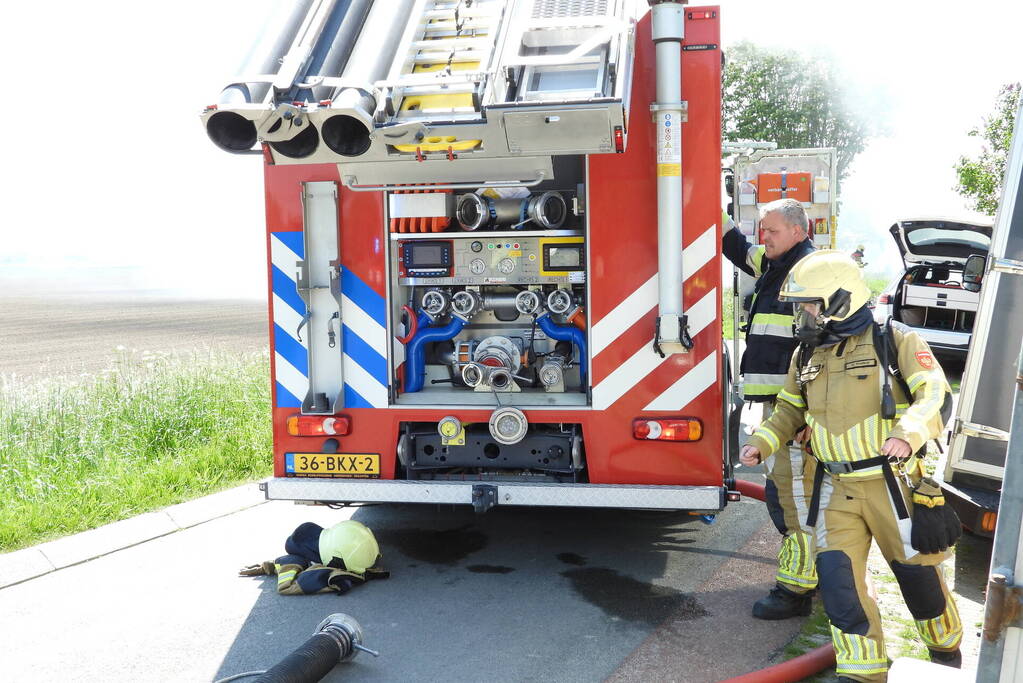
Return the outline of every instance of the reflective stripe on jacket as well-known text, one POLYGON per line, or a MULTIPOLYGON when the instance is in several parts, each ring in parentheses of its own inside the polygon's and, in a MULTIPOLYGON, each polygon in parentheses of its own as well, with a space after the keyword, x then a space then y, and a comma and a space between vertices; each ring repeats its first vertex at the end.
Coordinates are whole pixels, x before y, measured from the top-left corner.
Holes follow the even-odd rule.
MULTIPOLYGON (((940 435, 943 428, 940 412, 946 391, 951 391, 944 375, 924 339, 904 326, 892 324, 893 340, 898 351, 898 365, 912 393, 908 398, 892 378, 890 384, 897 406, 895 420, 886 420, 881 417, 881 389, 885 373, 874 347, 873 326, 841 343, 816 349, 804 367, 798 368, 798 354, 794 355, 783 389, 779 393, 774 412, 751 436, 749 444, 757 448, 764 459, 782 448, 804 424, 808 425, 814 455, 821 461, 841 462, 862 460, 878 455, 885 439, 898 438, 908 442, 914 454, 929 440, 940 435), (801 374, 806 382, 801 392, 797 377, 801 374)), ((872 468, 837 476, 857 478, 879 476, 880 468, 872 468)))
POLYGON ((802 258, 814 250, 809 238, 796 245, 776 260, 766 258, 765 247, 750 244, 738 229, 731 229, 722 237, 722 253, 737 267, 757 279, 750 309, 749 323, 746 328, 746 350, 741 361, 740 372, 743 376, 744 399, 754 401, 771 401, 782 388, 792 354, 797 345, 792 332, 794 304, 779 302, 778 295, 791 267, 802 258))

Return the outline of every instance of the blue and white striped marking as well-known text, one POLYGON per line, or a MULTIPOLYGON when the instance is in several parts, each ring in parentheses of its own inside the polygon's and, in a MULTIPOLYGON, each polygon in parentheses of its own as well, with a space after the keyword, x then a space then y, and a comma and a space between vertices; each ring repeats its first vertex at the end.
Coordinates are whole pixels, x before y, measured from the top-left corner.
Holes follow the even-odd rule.
MULTIPOLYGON (((386 407, 388 374, 384 354, 387 341, 385 300, 351 271, 343 268, 341 276, 342 290, 341 313, 341 345, 344 381, 344 407, 349 408, 386 407)), ((315 331, 306 326, 303 330, 303 341, 298 340, 297 330, 307 309, 296 288, 298 264, 304 257, 303 232, 271 232, 272 306, 275 335, 276 407, 300 407, 309 390, 308 339, 315 331)))

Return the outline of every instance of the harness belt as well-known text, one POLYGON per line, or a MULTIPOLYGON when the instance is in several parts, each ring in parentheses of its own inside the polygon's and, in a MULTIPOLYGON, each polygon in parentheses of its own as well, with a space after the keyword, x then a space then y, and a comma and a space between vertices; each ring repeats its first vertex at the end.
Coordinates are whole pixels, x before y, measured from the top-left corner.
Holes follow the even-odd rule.
POLYGON ((888 490, 895 506, 897 515, 900 520, 909 518, 909 512, 892 468, 892 463, 888 456, 881 455, 859 461, 827 462, 818 459, 818 465, 815 472, 811 499, 806 520, 807 526, 812 527, 816 525, 819 512, 821 488, 825 472, 833 475, 850 473, 880 466, 885 479, 888 490))

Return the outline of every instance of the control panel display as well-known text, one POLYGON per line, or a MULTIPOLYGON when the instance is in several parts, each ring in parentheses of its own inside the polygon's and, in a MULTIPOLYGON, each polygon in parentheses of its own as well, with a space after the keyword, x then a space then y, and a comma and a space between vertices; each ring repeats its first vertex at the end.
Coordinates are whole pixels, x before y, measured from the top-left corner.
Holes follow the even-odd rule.
POLYGON ((438 285, 535 284, 568 284, 585 282, 585 244, 582 236, 554 236, 548 237, 495 235, 448 240, 404 240, 398 242, 399 285, 433 284, 438 285))
POLYGON ((452 241, 407 241, 400 243, 400 256, 399 271, 401 277, 447 277, 451 276, 452 258, 452 241))
POLYGON ((577 271, 583 269, 583 245, 547 244, 543 248, 543 263, 545 271, 577 271))

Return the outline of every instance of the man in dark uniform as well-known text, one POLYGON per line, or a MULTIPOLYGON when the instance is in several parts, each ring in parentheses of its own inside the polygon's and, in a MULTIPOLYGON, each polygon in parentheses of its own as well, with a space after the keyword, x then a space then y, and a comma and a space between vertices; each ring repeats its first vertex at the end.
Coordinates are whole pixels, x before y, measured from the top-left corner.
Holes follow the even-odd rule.
MULTIPOLYGON (((740 269, 757 279, 746 325, 746 348, 740 367, 745 401, 762 403, 765 420, 773 408, 776 396, 784 385, 789 364, 797 343, 793 335, 794 304, 779 302, 778 294, 793 265, 814 250, 808 234, 809 222, 803 206, 795 199, 781 199, 765 205, 760 212, 761 245, 751 245, 737 228, 727 229, 722 238, 722 254, 740 269)), ((804 457, 799 434, 793 447, 781 450, 765 462, 767 473, 766 500, 771 519, 783 536, 775 587, 753 606, 753 617, 772 620, 808 615, 811 608, 811 597, 817 585, 812 535, 804 528, 812 471, 806 472, 813 464, 804 457)))

